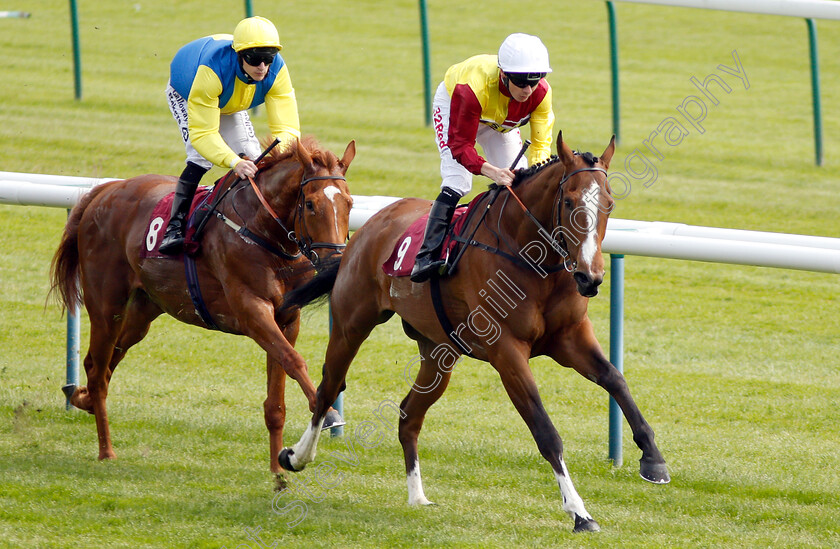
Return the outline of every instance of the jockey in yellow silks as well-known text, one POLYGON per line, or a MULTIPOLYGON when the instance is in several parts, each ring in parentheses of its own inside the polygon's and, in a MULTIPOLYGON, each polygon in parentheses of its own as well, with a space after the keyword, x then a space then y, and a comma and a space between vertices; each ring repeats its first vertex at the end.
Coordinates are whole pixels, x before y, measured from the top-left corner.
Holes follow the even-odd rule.
POLYGON ((253 177, 258 169, 252 161, 260 154, 260 146, 246 109, 265 104, 269 130, 281 143, 281 147, 300 137, 300 125, 296 99, 287 66, 278 52, 282 48, 276 28, 268 19, 253 16, 239 22, 232 35, 214 35, 198 39, 183 46, 176 54, 170 66, 170 77, 166 92, 170 109, 180 129, 186 150, 186 166, 178 181, 170 220, 159 248, 163 254, 176 254, 182 252, 187 214, 196 189, 203 175, 214 165, 231 169, 240 177, 253 177))
MULTIPOLYGON (((478 55, 450 67, 438 88, 433 101, 433 116, 436 140, 441 159, 441 191, 431 208, 422 244, 410 277, 413 282, 423 282, 435 274, 444 262, 436 259, 458 201, 471 190, 473 175, 484 175, 499 185, 509 186, 515 176, 510 167, 522 146, 519 127, 529 124, 532 145, 526 158, 532 165, 550 157, 554 119, 552 104, 552 89, 544 77, 551 71, 547 49, 538 37, 517 33, 508 36, 502 44, 497 55, 478 55), (477 154, 476 144, 480 144, 487 159, 477 154)), ((523 157, 514 169, 527 167, 523 157)))

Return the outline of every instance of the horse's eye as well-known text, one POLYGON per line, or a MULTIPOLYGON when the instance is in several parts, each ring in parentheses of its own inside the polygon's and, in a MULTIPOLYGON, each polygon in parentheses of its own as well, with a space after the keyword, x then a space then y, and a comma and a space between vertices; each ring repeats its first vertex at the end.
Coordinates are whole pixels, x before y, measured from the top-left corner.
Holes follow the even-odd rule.
POLYGON ((305 204, 306 208, 310 211, 314 211, 314 207, 312 201, 306 201, 305 204))
POLYGON ((571 199, 570 198, 566 198, 565 200, 564 198, 564 207, 568 209, 572 209, 573 205, 573 203, 571 199))

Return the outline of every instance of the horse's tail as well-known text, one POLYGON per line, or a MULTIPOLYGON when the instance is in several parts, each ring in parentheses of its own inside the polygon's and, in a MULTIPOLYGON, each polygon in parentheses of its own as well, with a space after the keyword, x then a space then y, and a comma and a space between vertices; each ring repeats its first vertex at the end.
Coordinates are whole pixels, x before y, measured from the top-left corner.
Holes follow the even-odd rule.
POLYGON ((73 310, 81 301, 81 289, 79 285, 79 268, 78 235, 79 225, 84 211, 102 187, 96 187, 89 192, 83 195, 77 205, 72 209, 67 221, 60 244, 51 262, 51 288, 48 294, 47 300, 57 297, 57 301, 67 310, 73 310))
POLYGON ((317 274, 309 281, 303 285, 285 294, 283 308, 285 310, 296 308, 302 308, 313 303, 326 300, 335 285, 340 264, 340 256, 324 263, 319 269, 317 274))

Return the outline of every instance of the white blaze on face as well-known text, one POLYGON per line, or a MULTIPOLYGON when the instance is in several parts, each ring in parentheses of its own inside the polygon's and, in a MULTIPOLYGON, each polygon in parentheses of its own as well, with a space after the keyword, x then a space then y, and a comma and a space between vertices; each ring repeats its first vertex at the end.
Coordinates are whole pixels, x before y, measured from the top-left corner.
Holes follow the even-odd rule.
POLYGON ((341 193, 340 189, 331 185, 324 188, 323 191, 328 199, 333 204, 336 235, 339 235, 337 205, 335 201, 335 196, 341 193))
POLYGON ((585 210, 585 216, 587 225, 585 239, 581 246, 582 262, 586 265, 591 265, 597 250, 598 241, 597 224, 600 188, 597 181, 593 180, 589 187, 583 194, 583 199, 585 210))

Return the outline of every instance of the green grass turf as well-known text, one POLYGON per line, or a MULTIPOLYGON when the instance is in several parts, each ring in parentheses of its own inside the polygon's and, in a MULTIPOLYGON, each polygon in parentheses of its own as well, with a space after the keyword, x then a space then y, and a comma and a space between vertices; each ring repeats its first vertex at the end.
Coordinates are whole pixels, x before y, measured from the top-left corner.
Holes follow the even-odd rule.
MULTIPOLYGON (((427 495, 438 507, 408 508, 401 451, 391 431, 374 448, 361 447, 353 431, 387 399, 399 402, 409 388, 401 374, 417 351, 394 320, 376 330, 349 371, 345 439, 321 440, 317 463, 335 463, 330 490, 319 489, 312 466, 275 502, 278 509, 299 500, 308 506, 304 520, 289 528, 294 513, 275 514, 263 409, 264 355, 249 339, 204 331, 162 317, 120 365, 111 384, 109 410, 117 461, 98 463, 93 417, 63 408, 64 321, 55 305, 45 307, 48 267, 67 213, 60 209, 0 205, 0 547, 257 547, 244 530, 260 528, 262 541, 293 547, 819 547, 840 546, 840 439, 837 428, 840 381, 837 275, 634 257, 626 257, 625 371, 633 393, 671 467, 673 483, 655 487, 638 479, 635 447, 625 425, 623 468, 607 462, 607 396, 600 388, 543 358, 531 361, 546 406, 564 440, 567 464, 582 498, 603 529, 598 535, 573 536, 552 475, 490 366, 468 359, 458 366, 446 395, 430 411, 419 444, 427 495), (358 464, 336 459, 354 442, 358 464)), ((840 237, 840 57, 840 23, 821 20, 819 28, 825 166, 815 167, 806 29, 801 19, 618 3, 623 131, 612 171, 623 171, 625 161, 688 96, 700 94, 689 81, 733 66, 732 51, 737 51, 751 86, 726 76, 733 90, 709 107, 702 134, 693 129, 678 146, 663 146, 656 182, 648 188, 638 183, 618 205, 615 217, 840 237)), ((120 178, 145 173, 179 174, 184 153, 163 96, 169 60, 181 43, 206 34, 230 31, 243 13, 242 2, 79 2, 84 96, 74 101, 69 17, 66 3, 27 1, 30 20, 0 19, 0 171, 120 178)), ((255 2, 254 10, 278 23, 298 98, 303 128, 338 153, 354 138, 359 151, 349 174, 352 193, 434 198, 440 180, 432 129, 425 125, 417 2, 327 2, 255 2)), ((612 134, 606 12, 602 2, 536 1, 518 7, 504 2, 429 2, 433 87, 449 65, 475 53, 493 52, 510 31, 539 34, 551 51, 557 125, 573 148, 601 153, 612 134)), ((326 340, 326 311, 307 312, 298 345, 317 383, 326 340)), ((309 419, 302 393, 289 384, 286 440, 293 444, 309 419)), ((609 347, 607 283, 589 308, 602 344, 609 347)), ((253 118, 259 132, 266 132, 264 109, 253 118)), ((82 318, 83 353, 88 331, 82 318)))

